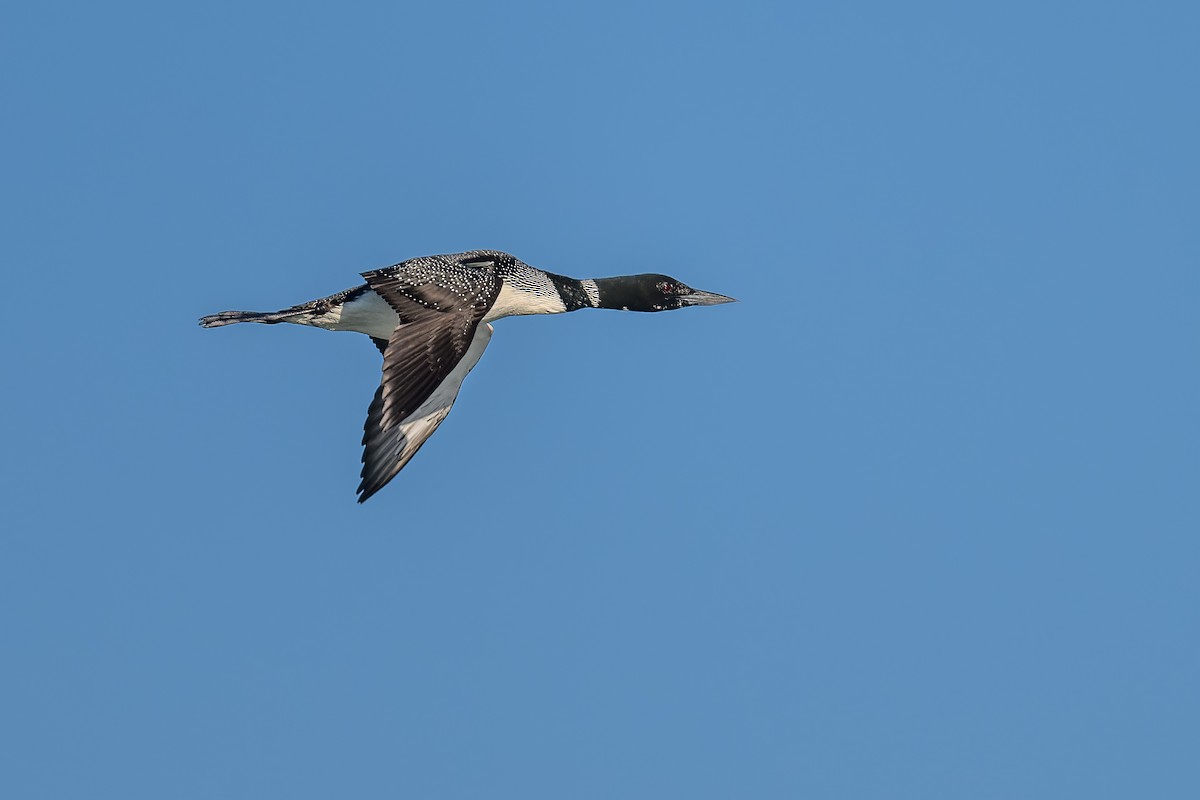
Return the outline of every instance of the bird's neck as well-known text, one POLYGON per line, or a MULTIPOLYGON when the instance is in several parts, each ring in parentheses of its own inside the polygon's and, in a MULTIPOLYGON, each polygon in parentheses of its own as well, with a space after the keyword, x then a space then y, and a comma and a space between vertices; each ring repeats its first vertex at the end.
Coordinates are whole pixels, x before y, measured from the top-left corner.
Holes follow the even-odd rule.
POLYGON ((568 312, 584 308, 597 307, 594 301, 599 296, 593 281, 583 281, 551 273, 546 274, 562 302, 564 311, 568 312))

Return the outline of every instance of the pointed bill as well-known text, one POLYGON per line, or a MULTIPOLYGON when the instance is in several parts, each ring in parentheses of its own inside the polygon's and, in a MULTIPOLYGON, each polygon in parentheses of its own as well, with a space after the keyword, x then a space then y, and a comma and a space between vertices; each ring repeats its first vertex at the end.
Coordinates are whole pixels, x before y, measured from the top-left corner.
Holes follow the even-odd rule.
POLYGON ((695 291, 691 294, 682 296, 680 299, 684 306, 708 306, 729 303, 738 301, 734 298, 714 293, 699 291, 695 291))

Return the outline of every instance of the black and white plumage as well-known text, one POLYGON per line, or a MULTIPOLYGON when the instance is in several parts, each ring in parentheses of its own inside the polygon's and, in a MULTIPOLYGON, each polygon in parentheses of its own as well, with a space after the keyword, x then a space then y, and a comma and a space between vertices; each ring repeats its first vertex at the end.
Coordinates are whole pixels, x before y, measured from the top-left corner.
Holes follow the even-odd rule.
POLYGON ((242 322, 302 324, 326 329, 355 331, 370 336, 383 355, 383 374, 364 425, 362 480, 357 491, 361 503, 383 487, 404 467, 450 412, 463 381, 479 360, 493 335, 491 321, 514 315, 562 313, 585 308, 603 308, 650 312, 732 302, 732 298, 695 290, 666 275, 648 274, 586 280, 577 280, 539 270, 501 251, 480 250, 422 257, 362 274, 367 283, 331 296, 271 313, 228 311, 201 318, 200 325, 207 328, 242 322))

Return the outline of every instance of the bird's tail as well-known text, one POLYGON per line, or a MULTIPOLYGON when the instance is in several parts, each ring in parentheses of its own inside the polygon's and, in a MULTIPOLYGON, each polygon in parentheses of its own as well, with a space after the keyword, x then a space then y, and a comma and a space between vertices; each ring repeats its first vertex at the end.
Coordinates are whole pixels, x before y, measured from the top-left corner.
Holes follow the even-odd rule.
POLYGON ((275 324, 281 322, 289 321, 288 317, 295 317, 295 312, 290 310, 277 312, 225 311, 200 318, 199 323, 202 327, 211 328, 244 322, 254 322, 268 324, 275 324))

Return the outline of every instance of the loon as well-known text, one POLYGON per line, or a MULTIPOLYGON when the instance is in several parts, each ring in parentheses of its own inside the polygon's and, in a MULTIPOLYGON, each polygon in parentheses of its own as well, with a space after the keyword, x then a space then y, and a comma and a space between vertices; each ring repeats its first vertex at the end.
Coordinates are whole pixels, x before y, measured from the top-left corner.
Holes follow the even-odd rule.
POLYGON ((301 324, 336 331, 353 331, 368 335, 383 356, 382 379, 369 408, 364 428, 361 482, 356 492, 360 504, 384 487, 410 460, 450 412, 465 377, 475 367, 493 335, 491 322, 507 316, 562 313, 590 307, 651 312, 735 302, 731 297, 695 290, 668 275, 648 274, 578 280, 537 269, 502 251, 476 250, 467 252, 420 257, 361 274, 366 283, 339 293, 274 312, 225 311, 199 319, 202 327, 213 328, 241 322, 301 324))

